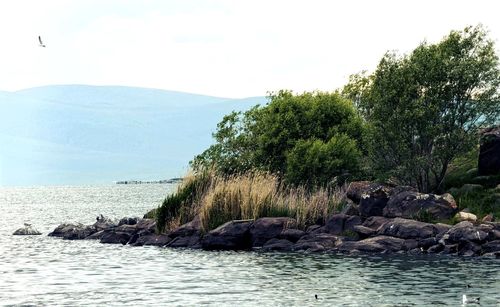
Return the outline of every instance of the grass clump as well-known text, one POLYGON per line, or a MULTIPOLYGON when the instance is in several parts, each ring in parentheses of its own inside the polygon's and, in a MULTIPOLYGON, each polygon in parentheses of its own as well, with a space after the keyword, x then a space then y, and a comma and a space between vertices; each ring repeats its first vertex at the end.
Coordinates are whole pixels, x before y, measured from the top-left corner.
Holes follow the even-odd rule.
POLYGON ((288 217, 295 218, 299 226, 303 228, 322 220, 339 209, 345 196, 344 187, 319 188, 311 190, 303 186, 289 187, 283 184, 277 176, 263 172, 253 172, 237 175, 228 176, 218 175, 214 172, 205 172, 187 178, 179 187, 176 193, 169 195, 157 210, 156 214, 158 230, 162 232, 189 221, 197 215, 199 215, 203 230, 209 231, 231 220, 248 219, 257 219, 261 217, 288 217))

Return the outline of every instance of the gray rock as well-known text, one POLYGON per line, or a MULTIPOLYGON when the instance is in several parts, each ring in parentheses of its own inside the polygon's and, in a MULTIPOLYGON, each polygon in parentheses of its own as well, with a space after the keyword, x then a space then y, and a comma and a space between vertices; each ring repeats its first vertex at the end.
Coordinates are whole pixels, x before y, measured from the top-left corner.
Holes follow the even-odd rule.
POLYGON ((100 243, 113 244, 120 244, 124 245, 128 243, 132 235, 131 233, 123 232, 119 232, 112 230, 105 232, 101 238, 100 243))
POLYGON ((325 224, 324 228, 325 232, 338 235, 342 234, 347 231, 354 232, 354 226, 361 224, 361 218, 358 216, 351 216, 343 214, 335 214, 329 218, 325 224))
MULTIPOLYGON (((307 226, 306 233, 314 233, 318 232, 318 231, 318 230, 322 228, 322 226, 320 225, 314 224, 316 225, 312 225, 308 227, 307 226)), ((323 227, 323 232, 324 232, 324 228, 323 227)), ((320 232, 321 232, 320 230, 319 233, 320 232)))
POLYGON ((418 221, 400 218, 396 218, 389 222, 388 222, 381 226, 378 232, 379 235, 383 235, 396 237, 404 239, 421 239, 428 238, 434 236, 439 233, 438 229, 433 224, 421 222, 418 221))
POLYGON ((481 247, 484 253, 500 252, 500 240, 494 240, 496 241, 491 241, 484 244, 481 247))
POLYGON ((292 229, 296 228, 297 224, 295 219, 284 217, 266 217, 257 219, 251 226, 250 229, 250 234, 253 247, 260 247, 264 245, 267 241, 273 238, 277 238, 281 234, 283 230, 288 229, 292 229))
POLYGON ((438 195, 432 194, 425 194, 412 191, 405 191, 391 196, 386 206, 385 206, 383 214, 387 217, 391 217, 416 218, 424 215, 431 219, 438 220, 443 220, 451 218, 457 212, 457 206, 453 197, 449 194, 438 195))
POLYGON ((285 239, 279 239, 273 238, 268 241, 263 245, 262 250, 267 251, 288 251, 292 250, 293 242, 290 241, 285 239))
POLYGON ((370 217, 365 220, 362 225, 364 226, 372 229, 378 231, 381 226, 388 222, 392 221, 394 219, 384 217, 376 216, 372 216, 374 217, 370 217))
POLYGON ((436 237, 428 237, 430 238, 426 238, 419 240, 419 245, 417 245, 425 250, 426 250, 432 246, 438 244, 438 239, 437 241, 436 237))
POLYGON ((148 234, 150 235, 141 236, 136 239, 134 243, 128 243, 134 246, 164 246, 168 244, 172 239, 166 235, 162 234, 158 235, 154 234, 148 234))
POLYGON ((151 234, 155 233, 156 229, 156 221, 153 219, 148 219, 144 218, 140 220, 139 220, 137 224, 135 225, 138 232, 143 233, 151 233, 151 234))
POLYGON ((125 225, 134 225, 138 223, 139 219, 140 218, 134 217, 124 217, 119 221, 118 226, 125 225))
POLYGON ((292 242, 295 243, 302 237, 306 234, 304 231, 297 229, 286 229, 282 231, 278 237, 280 239, 284 239, 292 242))
POLYGON ((349 241, 341 243, 338 247, 338 250, 346 252, 347 251, 352 251, 354 250, 362 252, 379 253, 391 253, 400 251, 405 250, 405 240, 398 238, 386 236, 378 236, 376 237, 370 238, 358 241, 349 241))
POLYGON ((486 240, 489 235, 485 232, 474 227, 472 223, 465 221, 459 223, 455 225, 449 230, 445 233, 448 235, 446 241, 451 242, 463 242, 468 241, 480 243, 486 240))
POLYGON ((354 182, 351 182, 348 187, 346 192, 346 196, 355 203, 359 204, 363 193, 364 193, 368 190, 374 186, 378 186, 378 184, 367 181, 358 181, 354 182))
POLYGON ((377 230, 361 225, 357 225, 353 227, 353 231, 357 233, 360 238, 363 239, 373 236, 377 233, 377 230))
POLYGON ((342 209, 340 213, 342 214, 355 216, 356 215, 360 215, 359 210, 359 206, 355 204, 352 200, 348 199, 346 199, 346 203, 342 209))
POLYGON ((388 202, 391 189, 383 185, 379 185, 373 187, 366 191, 361 195, 361 199, 359 205, 359 209, 360 215, 364 217, 377 216, 383 216, 383 210, 388 202))
POLYGON ((252 245, 252 242, 250 234, 250 227, 253 223, 253 221, 230 221, 209 232, 208 234, 203 237, 201 244, 203 249, 212 250, 241 250, 250 249, 252 245))
POLYGON ((334 247, 342 242, 341 237, 332 234, 326 233, 319 233, 317 234, 308 234, 304 236, 293 246, 293 250, 297 250, 322 251, 334 248, 334 247))
POLYGON ((190 236, 177 237, 172 240, 166 244, 166 247, 177 248, 189 247, 190 248, 200 248, 201 246, 201 239, 199 234, 195 234, 190 236))
POLYGON ((26 225, 25 223, 25 226, 14 231, 13 235, 41 235, 41 233, 32 226, 30 225, 26 225))
POLYGON ((67 240, 75 240, 84 239, 98 231, 94 226, 87 226, 80 223, 75 224, 69 223, 65 223, 56 227, 52 232, 48 234, 48 236, 61 237, 67 240))
POLYGON ((118 225, 117 224, 113 219, 106 217, 101 214, 101 215, 97 217, 96 221, 92 226, 95 228, 96 232, 99 231, 109 229, 114 227, 118 225))
POLYGON ((100 240, 102 237, 108 230, 102 230, 97 232, 96 232, 84 238, 86 240, 100 240))
POLYGON ((198 235, 198 237, 201 233, 201 221, 199 216, 196 216, 192 221, 182 225, 177 228, 173 230, 168 234, 171 238, 182 237, 189 237, 194 235, 198 235))

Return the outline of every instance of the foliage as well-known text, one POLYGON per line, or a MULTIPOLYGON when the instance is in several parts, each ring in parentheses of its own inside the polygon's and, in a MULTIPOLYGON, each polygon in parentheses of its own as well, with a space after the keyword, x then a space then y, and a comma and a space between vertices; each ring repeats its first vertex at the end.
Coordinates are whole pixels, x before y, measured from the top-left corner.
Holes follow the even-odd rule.
POLYGON ((373 168, 380 176, 396 178, 399 183, 412 185, 425 192, 442 190, 443 180, 450 162, 457 156, 470 150, 477 142, 477 133, 479 128, 500 121, 500 99, 499 94, 500 72, 493 42, 481 27, 468 27, 461 31, 453 31, 438 44, 421 43, 410 55, 398 56, 389 52, 383 57, 374 73, 368 76, 359 75, 351 78, 351 82, 344 90, 343 94, 355 100, 367 123, 368 146, 373 168))
MULTIPOLYGON (((195 170, 212 167, 222 174, 236 174, 255 169, 272 172, 282 177, 290 170, 289 163, 296 164, 297 160, 291 161, 287 159, 297 159, 297 154, 289 154, 294 151, 307 150, 305 146, 317 146, 309 150, 312 155, 326 151, 332 151, 338 142, 344 142, 352 152, 334 150, 336 155, 322 166, 329 166, 334 172, 327 174, 321 174, 316 181, 323 183, 341 174, 336 171, 350 171, 354 169, 341 169, 342 166, 357 169, 356 163, 359 152, 357 147, 362 138, 362 122, 350 101, 335 93, 314 92, 296 95, 289 91, 280 91, 270 95, 268 104, 262 107, 258 106, 244 113, 234 112, 226 116, 218 125, 214 136, 216 143, 194 159, 191 164, 195 170), (350 158, 349 154, 353 155, 353 162, 337 161, 332 160, 350 158), (328 165, 333 163, 339 164, 338 169, 328 165), (318 146, 322 141, 325 146, 318 146)), ((293 183, 303 183, 310 179, 302 176, 298 171, 288 178, 293 178, 293 183)), ((319 165, 309 165, 310 169, 319 165)))
POLYGON ((157 230, 161 233, 167 230, 169 230, 181 224, 191 221, 195 217, 196 208, 192 205, 199 201, 198 196, 203 194, 210 184, 211 177, 208 172, 201 172, 195 176, 191 175, 186 176, 183 181, 178 187, 176 192, 171 194, 166 197, 161 205, 156 209, 154 213, 156 221, 157 230))
POLYGON ((339 134, 334 136, 326 143, 320 140, 299 140, 294 147, 289 152, 287 156, 287 168, 285 178, 289 183, 297 184, 301 183, 310 186, 325 186, 335 175, 338 182, 343 182, 349 172, 354 173, 358 171, 359 162, 361 154, 355 141, 344 134, 339 134))

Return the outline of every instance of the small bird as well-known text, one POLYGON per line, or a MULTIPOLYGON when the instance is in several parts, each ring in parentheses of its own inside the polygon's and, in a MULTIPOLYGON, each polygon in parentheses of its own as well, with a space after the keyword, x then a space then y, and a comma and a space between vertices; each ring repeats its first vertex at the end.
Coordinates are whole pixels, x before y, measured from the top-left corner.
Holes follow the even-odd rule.
POLYGON ((463 293, 462 299, 462 303, 463 305, 468 304, 480 304, 480 299, 479 297, 477 298, 468 299, 466 295, 464 294, 463 293))
POLYGON ((318 299, 318 295, 316 293, 315 295, 315 299, 318 299))
POLYGON ((47 45, 43 44, 41 37, 42 36, 38 36, 39 44, 40 47, 47 47, 45 46, 47 45))

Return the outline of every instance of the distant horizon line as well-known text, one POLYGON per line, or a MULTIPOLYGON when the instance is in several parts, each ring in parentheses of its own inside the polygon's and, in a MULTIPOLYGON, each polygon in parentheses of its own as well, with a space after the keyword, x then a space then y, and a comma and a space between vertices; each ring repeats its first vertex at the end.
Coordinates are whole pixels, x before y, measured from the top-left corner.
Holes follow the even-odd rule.
POLYGON ((69 87, 74 86, 87 87, 114 88, 130 88, 161 91, 173 93, 194 95, 214 98, 225 99, 243 99, 263 97, 268 97, 268 92, 264 95, 258 95, 235 97, 231 97, 221 96, 206 94, 176 90, 167 89, 144 86, 126 85, 109 84, 103 85, 90 84, 78 83, 70 83, 64 84, 58 83, 60 84, 51 84, 41 85, 11 90, 0 89, 0 92, 15 93, 21 92, 33 89, 55 87, 69 87))

